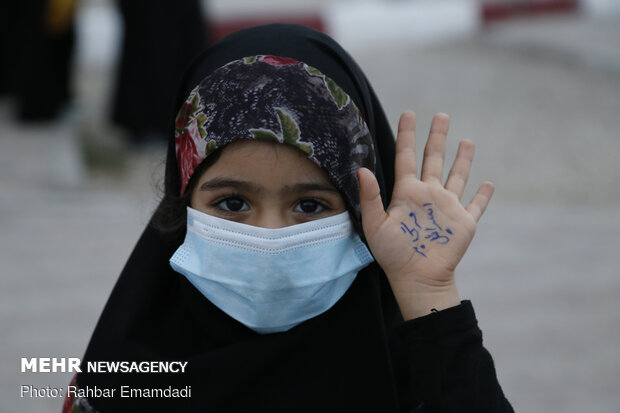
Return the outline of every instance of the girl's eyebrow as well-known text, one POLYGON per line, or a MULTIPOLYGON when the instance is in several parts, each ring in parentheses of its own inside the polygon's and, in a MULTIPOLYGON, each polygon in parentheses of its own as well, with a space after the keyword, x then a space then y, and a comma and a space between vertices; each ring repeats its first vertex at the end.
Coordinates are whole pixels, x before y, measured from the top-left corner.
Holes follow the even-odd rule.
POLYGON ((250 182, 220 177, 215 178, 205 182, 199 187, 199 191, 205 191, 217 189, 228 188, 233 188, 242 191, 256 193, 263 192, 263 187, 250 182))
MULTIPOLYGON (((199 191, 205 191, 226 188, 232 188, 241 191, 256 193, 264 192, 263 186, 250 182, 221 177, 217 177, 205 182, 199 187, 199 191)), ((291 186, 287 185, 281 188, 279 192, 282 193, 292 193, 296 194, 313 191, 322 191, 339 193, 337 189, 329 183, 315 182, 308 182, 306 183, 298 183, 291 186)))
POLYGON ((339 193, 339 192, 335 187, 328 183, 316 182, 312 182, 308 183, 299 183, 292 186, 286 186, 281 189, 280 192, 285 193, 289 193, 291 192, 296 194, 301 193, 312 191, 323 191, 339 193))

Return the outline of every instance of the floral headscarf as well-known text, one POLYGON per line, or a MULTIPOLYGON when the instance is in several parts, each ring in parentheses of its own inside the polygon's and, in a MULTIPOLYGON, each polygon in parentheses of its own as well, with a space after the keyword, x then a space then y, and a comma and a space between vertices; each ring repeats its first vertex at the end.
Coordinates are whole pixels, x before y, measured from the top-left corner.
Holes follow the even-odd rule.
POLYGON ((196 167, 215 150, 239 139, 257 139, 283 143, 296 147, 325 171, 355 213, 359 216, 359 185, 356 174, 357 169, 365 167, 375 172, 375 155, 371 136, 365 121, 357 107, 348 95, 331 79, 315 68, 290 58, 267 55, 257 55, 230 62, 207 76, 191 92, 178 113, 175 123, 175 137, 176 153, 181 181, 181 196, 185 193, 189 181, 196 167))

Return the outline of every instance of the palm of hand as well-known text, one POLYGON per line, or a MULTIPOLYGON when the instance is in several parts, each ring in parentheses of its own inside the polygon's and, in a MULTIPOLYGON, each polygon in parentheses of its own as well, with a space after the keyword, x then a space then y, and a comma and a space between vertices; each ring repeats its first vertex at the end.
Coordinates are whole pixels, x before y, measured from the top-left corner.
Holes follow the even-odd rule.
POLYGON ((419 292, 430 292, 454 286, 454 271, 467 249, 474 235, 477 222, 484 211, 493 192, 493 185, 487 181, 481 185, 468 207, 463 207, 460 200, 466 184, 474 152, 474 144, 469 141, 462 141, 445 185, 441 183, 449 118, 442 114, 434 116, 424 155, 421 180, 417 176, 415 145, 415 114, 406 111, 401 117, 396 144, 395 183, 392 199, 387 211, 382 208, 377 181, 368 170, 359 170, 363 230, 373 255, 386 274, 398 301, 398 294, 410 296, 419 292))
POLYGON ((455 195, 432 183, 415 180, 409 182, 402 182, 395 186, 393 202, 388 209, 387 217, 369 240, 370 246, 378 261, 386 273, 404 275, 415 277, 416 281, 431 285, 448 282, 451 275, 464 254, 475 232, 476 222, 462 206, 455 195))

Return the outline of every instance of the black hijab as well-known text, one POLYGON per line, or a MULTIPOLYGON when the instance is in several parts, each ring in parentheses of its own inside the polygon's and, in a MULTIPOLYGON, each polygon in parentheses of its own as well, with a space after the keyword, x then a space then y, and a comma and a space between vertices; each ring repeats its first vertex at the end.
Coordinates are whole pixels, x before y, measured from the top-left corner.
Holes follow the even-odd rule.
MULTIPOLYGON (((384 274, 375 262, 365 268, 344 296, 330 310, 284 333, 260 335, 234 320, 214 306, 182 276, 171 269, 168 262, 178 245, 167 241, 159 231, 149 224, 142 235, 122 272, 96 327, 82 362, 83 373, 78 374, 77 383, 80 388, 118 389, 114 398, 93 397, 88 400, 100 413, 130 411, 287 411, 379 411, 384 412, 399 411, 408 404, 400 388, 409 381, 406 371, 401 369, 398 341, 393 338, 393 328, 403 321, 384 274), (186 373, 116 374, 88 373, 85 369, 88 361, 143 361, 188 361, 186 373), (191 385, 191 398, 120 398, 120 386, 139 388, 182 388, 191 385)), ((179 108, 190 92, 205 76, 228 62, 248 56, 261 54, 288 57, 304 62, 321 70, 347 92, 361 111, 375 142, 377 176, 386 204, 393 188, 394 140, 384 113, 369 83, 355 62, 335 41, 323 34, 301 26, 276 24, 244 30, 230 35, 208 49, 197 58, 186 73, 174 105, 179 108)), ((168 145, 165 184, 166 197, 179 194, 180 186, 173 134, 168 145)))

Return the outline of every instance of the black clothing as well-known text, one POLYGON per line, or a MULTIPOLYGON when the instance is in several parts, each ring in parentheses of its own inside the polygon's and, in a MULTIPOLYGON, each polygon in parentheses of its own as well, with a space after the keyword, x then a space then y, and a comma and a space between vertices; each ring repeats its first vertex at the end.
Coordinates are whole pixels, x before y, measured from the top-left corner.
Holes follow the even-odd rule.
MULTIPOLYGON (((470 302, 404 323, 384 273, 375 262, 363 269, 347 292, 330 310, 283 333, 260 335, 234 320, 214 306, 182 276, 171 269, 167 262, 181 241, 171 242, 149 225, 136 246, 103 312, 82 362, 106 360, 188 360, 187 373, 180 374, 78 374, 77 383, 80 387, 118 388, 122 385, 146 388, 159 388, 192 386, 192 398, 165 399, 93 398, 89 400, 101 413, 126 411, 327 412, 512 412, 497 381, 491 357, 482 346, 482 340, 470 302)), ((328 36, 300 26, 286 25, 268 25, 235 33, 205 51, 188 69, 175 103, 178 108, 205 75, 228 62, 247 56, 262 54, 290 57, 317 68, 330 77, 354 99, 374 138, 377 155, 377 176, 387 205, 394 182, 394 139, 383 111, 369 83, 353 59, 328 36)), ((166 167, 166 195, 177 195, 180 189, 174 142, 171 136, 166 167)))
POLYGON ((199 0, 117 0, 124 24, 122 51, 119 63, 116 88, 112 109, 112 120, 130 132, 131 139, 137 143, 159 137, 165 138, 169 130, 169 118, 176 89, 184 69, 191 61, 207 44, 208 38, 206 24, 199 0))
POLYGON ((67 5, 68 19, 60 25, 51 25, 50 20, 50 2, 45 0, 35 0, 21 1, 7 0, 0 3, 0 53, 2 60, 0 67, 0 95, 7 95, 15 98, 17 118, 22 121, 50 121, 56 119, 63 108, 71 100, 71 67, 75 37, 75 15, 73 5, 67 5))

